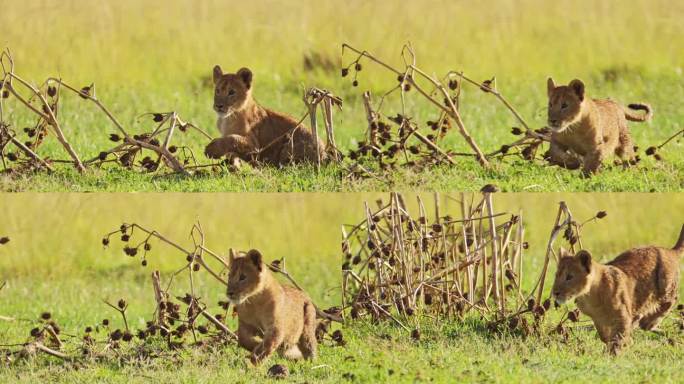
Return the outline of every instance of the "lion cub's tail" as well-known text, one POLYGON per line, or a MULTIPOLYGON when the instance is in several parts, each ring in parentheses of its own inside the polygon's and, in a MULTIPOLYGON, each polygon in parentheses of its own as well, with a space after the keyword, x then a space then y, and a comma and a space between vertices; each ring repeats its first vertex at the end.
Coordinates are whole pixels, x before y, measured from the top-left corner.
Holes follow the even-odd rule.
POLYGON ((682 253, 684 252, 684 224, 680 232, 679 238, 673 249, 674 250, 681 254, 682 253))
POLYGON ((641 122, 647 121, 651 119, 653 115, 653 111, 650 105, 643 103, 634 103, 628 105, 628 109, 645 111, 645 114, 636 114, 626 109, 624 109, 625 118, 630 121, 641 122))

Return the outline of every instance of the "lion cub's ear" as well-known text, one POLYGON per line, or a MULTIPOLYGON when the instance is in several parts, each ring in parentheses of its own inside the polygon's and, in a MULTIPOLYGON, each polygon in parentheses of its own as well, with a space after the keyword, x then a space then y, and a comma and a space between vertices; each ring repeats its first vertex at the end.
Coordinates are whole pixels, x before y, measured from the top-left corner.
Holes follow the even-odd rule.
POLYGON ((253 249, 247 253, 247 257, 249 257, 249 258, 257 268, 259 272, 260 271, 262 270, 262 257, 261 253, 257 250, 253 249))
POLYGON ((561 258, 565 257, 572 256, 565 248, 561 247, 559 249, 559 255, 561 258))
POLYGON ((547 80, 547 95, 550 96, 552 92, 556 87, 554 81, 550 76, 547 80))
POLYGON ((213 69, 213 80, 214 84, 218 83, 223 74, 223 72, 220 66, 219 65, 215 65, 213 69))
POLYGON ((237 74, 242 80, 246 86, 247 89, 250 89, 252 81, 253 75, 250 69, 244 67, 239 70, 238 70, 237 74))
POLYGON ((569 85, 573 90, 578 97, 579 97, 580 101, 584 101, 585 90, 585 86, 584 84, 581 80, 577 79, 573 79, 569 84, 569 85))
POLYGON ((591 272, 592 257, 589 252, 585 250, 580 250, 582 251, 578 252, 576 256, 580 262, 582 266, 586 269, 587 273, 591 272))

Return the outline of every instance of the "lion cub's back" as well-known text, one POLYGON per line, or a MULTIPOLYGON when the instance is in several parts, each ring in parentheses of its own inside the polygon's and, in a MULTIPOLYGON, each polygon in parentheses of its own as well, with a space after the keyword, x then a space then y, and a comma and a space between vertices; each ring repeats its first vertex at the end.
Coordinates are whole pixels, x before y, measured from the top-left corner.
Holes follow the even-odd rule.
POLYGON ((627 129, 627 123, 623 108, 619 103, 609 99, 593 99, 594 102, 600 115, 599 123, 605 138, 606 135, 612 135, 614 130, 616 138, 618 132, 627 129))
POLYGON ((606 264, 619 268, 629 276, 636 279, 642 279, 653 275, 653 273, 663 268, 678 269, 678 258, 674 251, 664 248, 652 246, 634 248, 624 252, 606 264))
POLYGON ((651 246, 647 247, 635 248, 623 253, 607 264, 620 269, 633 280, 636 306, 648 306, 652 299, 658 300, 666 298, 676 293, 679 285, 679 258, 674 250, 658 247, 651 246))

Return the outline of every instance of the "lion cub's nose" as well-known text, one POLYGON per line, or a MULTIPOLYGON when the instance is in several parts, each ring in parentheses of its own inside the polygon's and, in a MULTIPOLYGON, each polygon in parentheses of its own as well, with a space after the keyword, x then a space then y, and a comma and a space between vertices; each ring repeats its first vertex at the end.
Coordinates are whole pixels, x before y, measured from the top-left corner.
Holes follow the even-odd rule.
POLYGON ((560 295, 560 291, 557 290, 553 292, 553 294, 556 298, 557 297, 560 295))
POLYGON ((215 104, 215 108, 218 109, 223 109, 224 105, 222 104, 215 104))
POLYGON ((552 125, 556 125, 558 121, 557 119, 549 119, 549 123, 552 125))

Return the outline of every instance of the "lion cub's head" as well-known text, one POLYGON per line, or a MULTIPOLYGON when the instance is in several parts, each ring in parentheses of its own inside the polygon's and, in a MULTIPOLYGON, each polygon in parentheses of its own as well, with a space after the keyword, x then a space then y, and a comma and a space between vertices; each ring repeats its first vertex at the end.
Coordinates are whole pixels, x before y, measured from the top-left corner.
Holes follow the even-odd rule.
POLYGON ((560 254, 561 258, 559 262, 552 290, 552 293, 557 303, 563 304, 577 297, 585 294, 589 291, 591 282, 592 261, 591 254, 587 251, 583 250, 579 252, 574 256, 561 248, 560 254))
POLYGON ((251 96, 252 72, 247 68, 242 68, 235 73, 224 73, 219 65, 216 65, 213 70, 213 81, 215 86, 214 99, 214 110, 222 119, 243 108, 251 96))
POLYGON ((561 132, 574 123, 578 122, 581 117, 581 109, 585 96, 585 87, 583 82, 578 79, 573 80, 566 86, 556 86, 552 78, 548 78, 547 83, 547 89, 549 101, 548 108, 548 125, 554 132, 561 132))
POLYGON ((229 262, 230 268, 227 290, 227 294, 228 298, 232 304, 237 305, 243 302, 263 289, 263 273, 265 273, 261 253, 254 249, 235 258, 231 253, 229 262))

